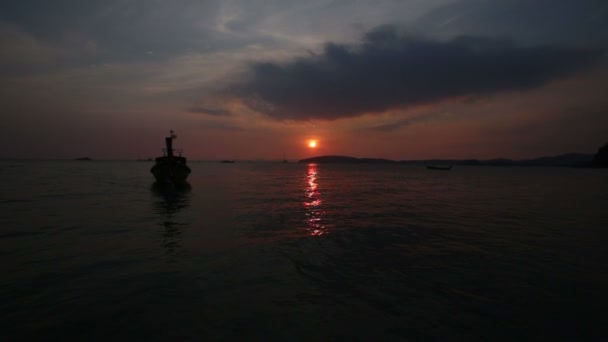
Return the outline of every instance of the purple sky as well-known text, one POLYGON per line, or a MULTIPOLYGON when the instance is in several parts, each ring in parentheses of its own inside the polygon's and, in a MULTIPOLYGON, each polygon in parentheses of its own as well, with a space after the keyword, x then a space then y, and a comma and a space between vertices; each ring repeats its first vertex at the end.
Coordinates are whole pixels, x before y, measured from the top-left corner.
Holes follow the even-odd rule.
POLYGON ((0 109, 4 130, 0 140, 0 158, 69 158, 89 156, 95 159, 131 159, 157 156, 170 128, 178 133, 176 144, 192 159, 296 159, 324 154, 401 159, 442 158, 523 158, 571 152, 592 153, 608 139, 608 3, 604 0, 402 0, 338 0, 284 1, 250 0, 214 1, 186 0, 167 1, 153 0, 25 0, 0 2, 0 109), (319 139, 318 150, 306 148, 307 139, 319 139))

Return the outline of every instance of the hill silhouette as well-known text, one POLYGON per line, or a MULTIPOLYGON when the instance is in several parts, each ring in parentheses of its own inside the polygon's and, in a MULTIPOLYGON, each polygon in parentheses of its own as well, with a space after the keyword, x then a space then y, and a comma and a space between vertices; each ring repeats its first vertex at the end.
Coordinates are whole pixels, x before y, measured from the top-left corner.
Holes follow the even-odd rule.
POLYGON ((515 160, 502 158, 498 159, 481 160, 475 159, 436 159, 414 160, 402 160, 398 161, 394 160, 379 158, 359 158, 348 156, 339 156, 335 155, 319 156, 299 160, 300 163, 335 163, 358 164, 398 164, 421 165, 435 165, 439 164, 456 165, 516 166, 561 166, 580 167, 591 166, 597 158, 598 163, 606 162, 608 158, 608 144, 602 148, 603 154, 598 157, 591 154, 570 153, 553 156, 548 156, 531 159, 515 160))
POLYGON ((595 167, 607 168, 608 166, 608 142, 601 147, 599 148, 597 152, 593 158, 592 165, 595 167))
POLYGON ((377 158, 358 158, 347 156, 343 156, 329 155, 327 156, 319 156, 300 160, 297 162, 304 163, 365 163, 369 164, 390 163, 397 163, 396 161, 387 159, 377 158))

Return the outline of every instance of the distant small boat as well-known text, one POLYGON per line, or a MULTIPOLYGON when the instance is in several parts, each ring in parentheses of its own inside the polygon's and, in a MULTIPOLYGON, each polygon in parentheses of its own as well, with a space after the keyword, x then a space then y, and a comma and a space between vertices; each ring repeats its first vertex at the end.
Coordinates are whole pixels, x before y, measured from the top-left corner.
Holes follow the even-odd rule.
POLYGON ((183 150, 177 150, 173 149, 172 144, 173 139, 176 139, 176 136, 172 130, 170 136, 165 138, 166 148, 162 150, 164 153, 162 157, 156 157, 155 164, 150 170, 150 171, 158 182, 175 183, 184 183, 191 171, 191 169, 186 165, 187 159, 181 155, 183 150), (175 156, 174 152, 176 152, 180 155, 175 156))
POLYGON ((75 160, 80 161, 89 161, 93 160, 89 157, 78 157, 80 158, 75 158, 75 160))
POLYGON ((451 170, 453 165, 445 166, 427 165, 426 168, 430 170, 451 170))
POLYGON ((223 160, 219 162, 223 163, 235 163, 235 161, 233 160, 223 160))

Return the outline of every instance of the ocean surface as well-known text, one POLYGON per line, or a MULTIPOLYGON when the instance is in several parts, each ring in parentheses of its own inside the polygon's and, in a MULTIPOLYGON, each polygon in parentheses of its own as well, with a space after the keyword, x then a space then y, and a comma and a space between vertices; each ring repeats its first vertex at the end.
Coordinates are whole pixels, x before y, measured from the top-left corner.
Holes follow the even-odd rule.
POLYGON ((0 340, 112 340, 173 341, 196 340, 368 341, 403 340, 419 341, 556 339, 567 340, 600 340, 608 335, 608 170, 568 168, 500 167, 455 167, 450 171, 425 170, 424 166, 251 163, 191 162, 190 186, 171 190, 154 185, 149 162, 0 161, 0 340))

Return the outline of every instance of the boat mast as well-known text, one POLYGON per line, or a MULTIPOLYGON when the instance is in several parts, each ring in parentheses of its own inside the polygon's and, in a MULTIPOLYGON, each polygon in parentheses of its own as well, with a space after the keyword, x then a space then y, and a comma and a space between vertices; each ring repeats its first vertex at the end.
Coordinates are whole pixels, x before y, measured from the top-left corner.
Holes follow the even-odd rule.
POLYGON ((165 138, 166 145, 166 149, 167 155, 169 158, 173 158, 174 154, 173 153, 172 140, 176 138, 176 136, 172 129, 169 136, 165 138))
POLYGON ((173 153, 172 142, 173 138, 171 137, 166 137, 165 139, 166 145, 166 149, 167 155, 170 159, 171 158, 173 157, 173 153))

